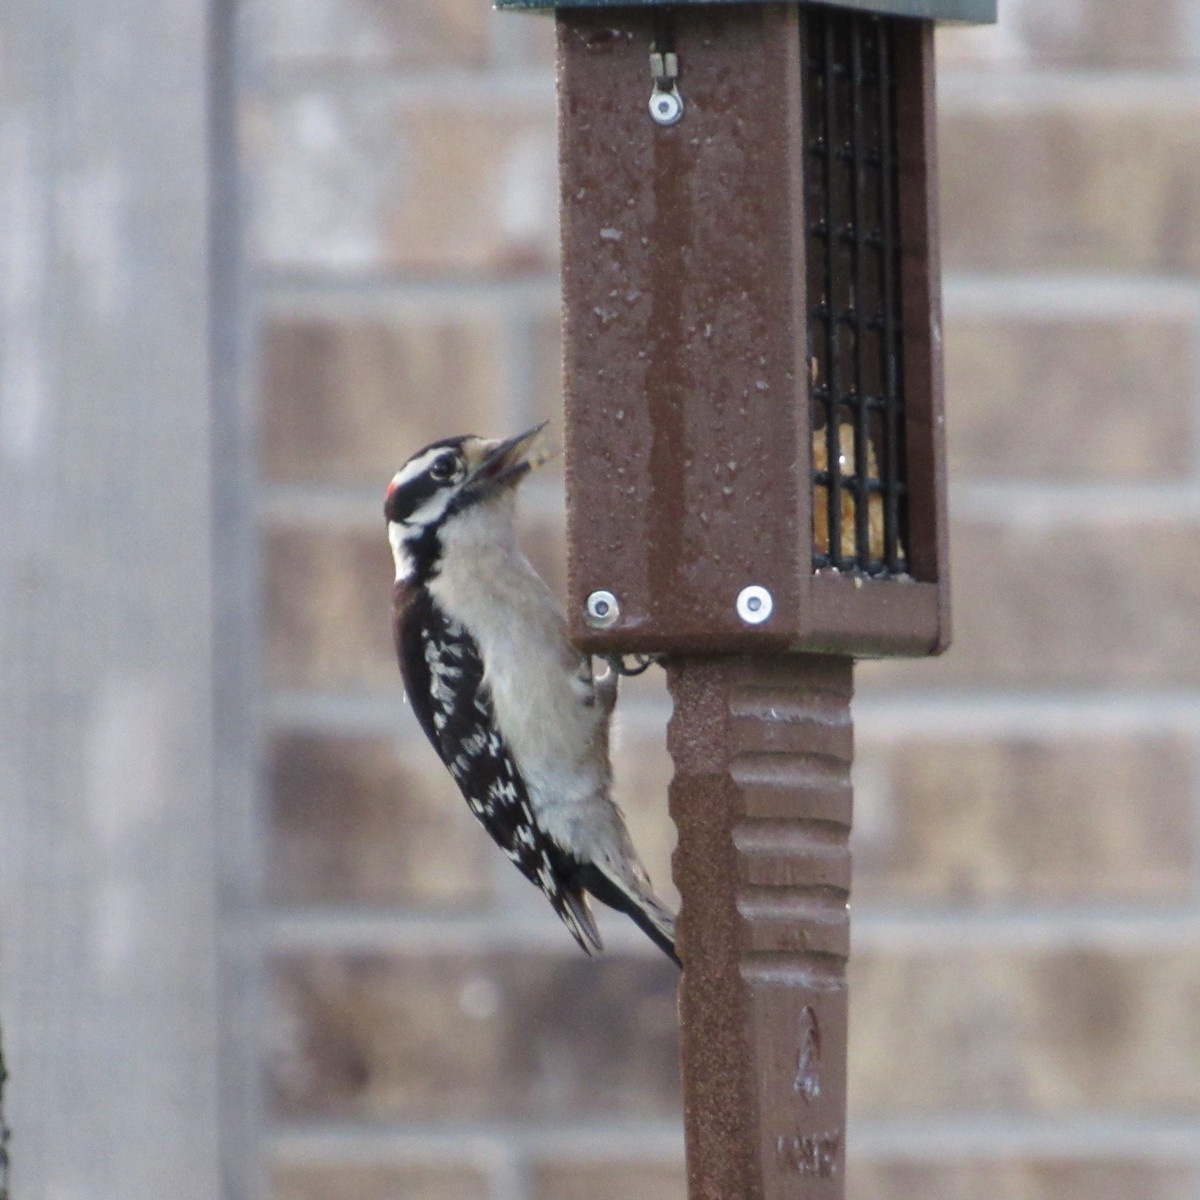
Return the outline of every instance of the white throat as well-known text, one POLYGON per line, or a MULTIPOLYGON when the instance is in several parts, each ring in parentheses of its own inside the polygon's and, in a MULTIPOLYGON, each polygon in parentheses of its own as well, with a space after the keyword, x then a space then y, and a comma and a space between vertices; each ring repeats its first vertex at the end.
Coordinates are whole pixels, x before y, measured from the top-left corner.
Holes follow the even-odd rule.
POLYGON ((415 565, 403 541, 403 526, 398 522, 388 522, 388 535, 395 565, 397 583, 406 582, 415 576, 415 565))

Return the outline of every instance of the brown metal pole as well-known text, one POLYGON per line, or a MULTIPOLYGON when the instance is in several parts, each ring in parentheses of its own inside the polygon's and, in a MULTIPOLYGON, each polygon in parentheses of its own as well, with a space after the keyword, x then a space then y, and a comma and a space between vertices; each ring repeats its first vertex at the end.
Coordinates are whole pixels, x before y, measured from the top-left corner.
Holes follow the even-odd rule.
POLYGON ((667 672, 675 707, 668 738, 676 769, 669 804, 680 834, 673 871, 683 899, 678 941, 685 967, 681 988, 682 1060, 690 1200, 840 1200, 844 1193, 849 855, 852 662, 849 658, 713 656, 672 659, 667 672))

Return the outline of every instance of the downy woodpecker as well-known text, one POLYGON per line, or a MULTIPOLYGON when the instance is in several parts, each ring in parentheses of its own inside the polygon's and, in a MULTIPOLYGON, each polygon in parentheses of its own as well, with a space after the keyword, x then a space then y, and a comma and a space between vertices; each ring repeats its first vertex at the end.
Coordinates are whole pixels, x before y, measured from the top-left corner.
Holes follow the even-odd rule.
POLYGON ((424 731, 478 819, 521 872, 544 892, 557 914, 588 955, 603 949, 586 893, 628 916, 676 963, 673 916, 655 894, 610 791, 609 726, 616 695, 617 673, 596 679, 590 656, 582 655, 568 641, 565 618, 552 593, 519 550, 514 529, 516 489, 523 478, 546 458, 535 451, 543 425, 506 441, 458 436, 431 444, 410 458, 388 485, 384 510, 397 573, 393 593, 393 627, 398 660, 410 703, 424 731))

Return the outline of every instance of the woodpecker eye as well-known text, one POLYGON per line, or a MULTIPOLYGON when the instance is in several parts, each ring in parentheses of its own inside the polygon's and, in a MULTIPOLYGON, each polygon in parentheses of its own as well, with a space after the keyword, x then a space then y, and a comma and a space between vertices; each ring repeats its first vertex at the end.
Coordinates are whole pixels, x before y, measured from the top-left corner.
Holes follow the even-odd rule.
POLYGON ((436 460, 429 468, 431 478, 440 482, 448 481, 456 475, 459 466, 457 458, 452 456, 447 456, 436 460))

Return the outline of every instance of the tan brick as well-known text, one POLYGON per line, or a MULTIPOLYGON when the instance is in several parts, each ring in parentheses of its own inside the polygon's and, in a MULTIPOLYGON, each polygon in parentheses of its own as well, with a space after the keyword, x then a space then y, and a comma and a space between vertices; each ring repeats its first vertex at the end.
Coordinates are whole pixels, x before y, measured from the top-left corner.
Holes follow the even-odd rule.
POLYGON ((1045 1115, 1108 1112, 1136 1115, 1200 1116, 1200 1029, 1194 1017, 1200 1000, 1200 946, 1184 942, 1172 949, 1121 950, 983 947, 949 947, 888 953, 859 950, 851 959, 850 1098, 856 1116, 975 1114, 998 1110, 1045 1115))
MULTIPOLYGON (((553 507, 545 507, 532 496, 524 497, 518 506, 518 539, 523 552, 554 593, 560 604, 565 604, 567 553, 563 511, 557 494, 553 507)), ((557 463, 554 468, 542 468, 549 474, 552 469, 555 477, 560 473, 557 463)))
POLYGON ((946 380, 950 414, 948 423, 951 479, 979 476, 1073 480, 1152 480, 1185 477, 1196 456, 1191 401, 1196 389, 1196 335, 1190 320, 1122 319, 1054 320, 949 320, 946 337, 946 380))
POLYGON ((324 528, 277 528, 268 530, 265 539, 266 578, 265 583, 266 666, 269 683, 275 687, 349 690, 365 688, 394 689, 400 707, 401 687, 391 636, 391 592, 394 570, 381 516, 378 532, 333 530, 324 528))
POLYGON ((297 3, 293 0, 245 0, 246 27, 256 54, 271 63, 322 68, 377 66, 417 68, 445 65, 480 67, 488 56, 489 10, 468 0, 319 0, 315 3, 297 3))
POLYGON ((850 1159, 847 1174, 847 1200, 1132 1200, 1193 1200, 1193 1173, 1184 1167, 1147 1160, 1101 1159, 1051 1159, 1026 1161, 866 1162, 850 1159))
POLYGON ((1200 223, 1193 218, 1200 205, 1200 100, 1194 88, 1140 94, 1124 103, 1100 82, 1092 88, 1070 88, 1030 102, 1030 83, 1012 83, 1012 91, 985 105, 983 96, 944 104, 939 123, 944 263, 948 268, 1017 271, 1091 270, 1190 273, 1200 268, 1200 223))
POLYGON ((940 68, 1018 67, 1056 64, 1093 67, 1175 65, 1200 61, 1200 28, 1189 0, 1102 0, 1050 5, 1033 0, 1001 3, 998 25, 981 27, 944 27, 938 30, 938 59, 940 68))
POLYGON ((255 255, 268 270, 307 273, 399 273, 411 275, 552 273, 557 262, 557 147, 553 103, 470 87, 461 95, 435 84, 422 94, 375 75, 343 88, 264 98, 246 113, 244 144, 259 185, 251 223, 255 255))
POLYGON ((582 958, 564 935, 563 956, 508 955, 411 957, 365 954, 281 954, 273 964, 271 1027, 276 1039, 269 1072, 273 1106, 279 1117, 370 1119, 494 1118, 499 1111, 508 1119, 573 1115, 674 1116, 678 1113, 677 1025, 675 991, 678 973, 666 959, 582 958))
POLYGON ((1083 524, 1074 520, 1056 524, 1051 515, 1045 524, 1032 522, 1003 526, 984 522, 961 523, 952 531, 951 558, 954 612, 954 645, 943 658, 918 662, 863 664, 857 680, 861 694, 891 686, 943 688, 967 683, 977 686, 1186 686, 1200 681, 1200 528, 1168 521, 1083 524))
POLYGON ((562 323, 560 313, 556 310, 539 314, 533 322, 531 334, 533 404, 539 419, 550 420, 560 425, 563 419, 563 362, 562 323))
POLYGON ((277 1165, 271 1169, 270 1200, 489 1200, 491 1193, 488 1178, 482 1172, 460 1167, 439 1167, 424 1165, 277 1165))
POLYGON ((263 460, 266 477, 274 481, 373 485, 382 493, 387 480, 412 453, 434 440, 462 433, 498 434, 495 415, 501 366, 495 321, 485 319, 449 319, 397 312, 392 320, 365 315, 275 316, 266 323, 262 339, 263 460))
POLYGON ((1192 765, 1188 745, 1181 739, 1132 735, 1053 741, 1032 738, 985 741, 919 740, 891 752, 891 790, 886 817, 862 827, 855 839, 855 891, 859 899, 937 902, 1187 901, 1194 888, 1195 864, 1192 765))
POLYGON ((687 1200, 686 1176, 682 1164, 676 1167, 619 1162, 588 1163, 570 1162, 537 1165, 533 1171, 529 1200, 652 1200, 687 1200))
POLYGON ((556 39, 554 22, 546 19, 537 19, 524 22, 522 32, 525 37, 526 56, 530 62, 550 69, 554 68, 556 60, 556 39))
POLYGON ((476 904, 487 897, 492 847, 431 748, 413 740, 401 746, 384 738, 292 734, 273 739, 270 763, 270 843, 268 882, 270 898, 277 903, 349 903, 454 906, 476 904))

